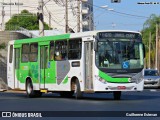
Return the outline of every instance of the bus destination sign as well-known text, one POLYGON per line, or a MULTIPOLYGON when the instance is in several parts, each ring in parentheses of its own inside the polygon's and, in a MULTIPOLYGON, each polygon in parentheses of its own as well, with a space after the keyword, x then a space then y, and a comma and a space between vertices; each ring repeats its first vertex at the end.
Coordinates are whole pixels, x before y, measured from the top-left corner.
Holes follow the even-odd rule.
POLYGON ((118 38, 131 39, 138 39, 140 37, 138 33, 134 33, 124 32, 100 32, 99 34, 99 38, 118 38))

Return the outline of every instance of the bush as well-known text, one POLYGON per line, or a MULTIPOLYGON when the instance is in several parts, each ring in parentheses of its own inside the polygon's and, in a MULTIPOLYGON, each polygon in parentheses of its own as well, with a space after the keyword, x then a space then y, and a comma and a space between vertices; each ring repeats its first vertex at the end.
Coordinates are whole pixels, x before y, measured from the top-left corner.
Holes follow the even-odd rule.
POLYGON ((5 49, 6 47, 5 43, 1 43, 0 45, 0 49, 5 49))

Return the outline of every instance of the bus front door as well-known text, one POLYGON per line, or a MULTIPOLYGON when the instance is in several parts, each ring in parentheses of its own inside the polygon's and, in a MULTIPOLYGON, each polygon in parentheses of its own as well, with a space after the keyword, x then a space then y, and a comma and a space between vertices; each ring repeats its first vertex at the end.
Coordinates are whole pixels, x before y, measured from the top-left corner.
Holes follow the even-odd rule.
POLYGON ((85 47, 84 45, 85 49, 85 53, 84 51, 85 55, 85 90, 93 90, 93 80, 92 73, 93 65, 92 67, 93 63, 92 60, 93 62, 93 42, 91 41, 87 42, 85 42, 85 47))
POLYGON ((45 86, 46 82, 46 78, 48 73, 47 74, 48 64, 49 59, 48 56, 48 46, 44 45, 45 46, 40 46, 40 87, 41 89, 45 89, 46 87, 45 86))

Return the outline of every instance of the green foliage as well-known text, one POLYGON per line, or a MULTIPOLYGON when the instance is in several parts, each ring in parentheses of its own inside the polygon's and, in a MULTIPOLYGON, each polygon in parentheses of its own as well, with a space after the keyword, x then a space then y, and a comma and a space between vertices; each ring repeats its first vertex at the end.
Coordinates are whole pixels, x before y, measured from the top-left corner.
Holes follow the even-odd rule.
MULTIPOLYGON (((30 11, 24 10, 19 14, 16 14, 12 16, 12 17, 5 25, 5 30, 15 30, 19 28, 20 27, 22 27, 29 30, 37 30, 39 29, 38 18, 37 20, 37 15, 29 12, 30 11)), ((45 22, 44 24, 44 29, 47 30, 49 29, 49 27, 45 22)))
POLYGON ((1 43, 0 45, 0 49, 5 49, 6 47, 5 43, 1 43))
POLYGON ((149 19, 147 19, 143 26, 143 30, 141 31, 144 44, 145 44, 146 47, 147 45, 146 49, 146 53, 147 55, 146 58, 147 60, 146 60, 148 63, 148 59, 149 57, 147 57, 148 56, 149 56, 148 54, 149 41, 149 37, 150 31, 152 36, 151 39, 151 68, 154 68, 155 56, 155 46, 156 42, 155 44, 156 40, 156 24, 160 24, 160 16, 158 16, 154 14, 152 14, 149 19))

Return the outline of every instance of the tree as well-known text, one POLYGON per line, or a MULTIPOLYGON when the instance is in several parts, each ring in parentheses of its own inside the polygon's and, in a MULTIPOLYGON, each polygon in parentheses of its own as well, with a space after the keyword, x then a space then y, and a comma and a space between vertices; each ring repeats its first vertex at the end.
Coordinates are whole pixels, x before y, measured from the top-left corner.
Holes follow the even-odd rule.
MULTIPOLYGON (((155 42, 156 38, 156 24, 159 24, 160 22, 160 16, 158 16, 154 14, 152 14, 149 19, 146 20, 143 26, 143 30, 141 31, 142 33, 143 41, 145 45, 145 46, 149 46, 149 37, 150 31, 152 36, 151 41, 151 67, 154 68, 155 56, 155 46, 156 42, 155 44, 156 40, 155 42)), ((147 53, 146 59, 148 62, 148 58, 147 56, 149 56, 148 49, 148 47, 146 47, 146 52, 147 50, 146 55, 147 53)))
MULTIPOLYGON (((37 30, 39 29, 38 18, 37 20, 37 15, 29 12, 30 11, 24 10, 19 14, 16 14, 12 16, 12 17, 5 25, 5 30, 15 30, 19 28, 20 27, 22 27, 29 30, 37 30)), ((49 29, 49 27, 45 22, 44 24, 44 29, 47 30, 49 29)))
POLYGON ((1 43, 0 45, 0 49, 5 49, 6 47, 5 43, 1 43))

